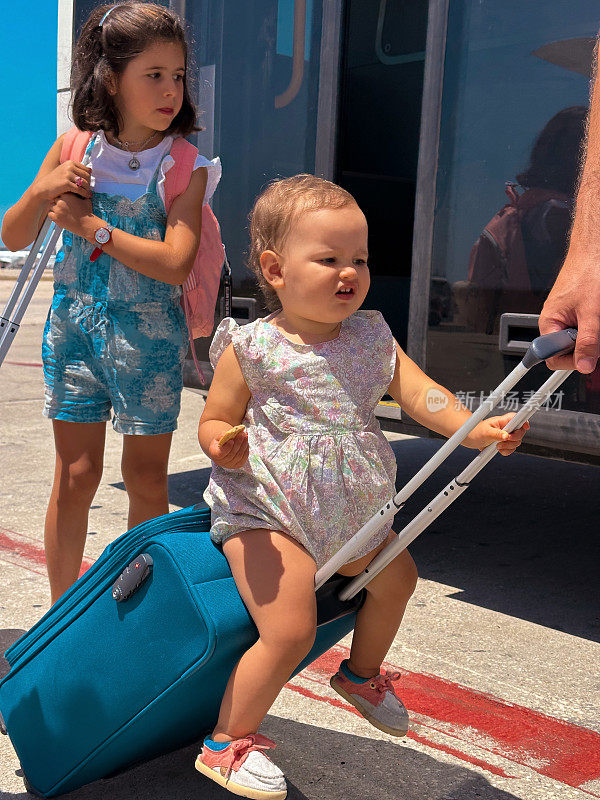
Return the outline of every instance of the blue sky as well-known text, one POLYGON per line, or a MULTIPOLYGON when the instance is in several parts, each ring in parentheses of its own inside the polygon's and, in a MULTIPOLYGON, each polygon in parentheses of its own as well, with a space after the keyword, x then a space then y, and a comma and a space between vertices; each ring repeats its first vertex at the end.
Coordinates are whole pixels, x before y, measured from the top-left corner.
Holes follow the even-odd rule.
POLYGON ((30 0, 24 4, 0 0, 1 19, 0 32, 0 54, 4 87, 4 122, 0 148, 0 218, 31 183, 46 153, 56 138, 56 60, 57 38, 57 2, 53 0, 30 0))

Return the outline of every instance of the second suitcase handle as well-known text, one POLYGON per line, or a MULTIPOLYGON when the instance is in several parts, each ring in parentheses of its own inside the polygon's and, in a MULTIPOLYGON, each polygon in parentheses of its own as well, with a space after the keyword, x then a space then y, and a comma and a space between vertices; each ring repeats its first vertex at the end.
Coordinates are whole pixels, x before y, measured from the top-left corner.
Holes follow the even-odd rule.
MULTIPOLYGON (((455 478, 409 523, 396 535, 396 539, 385 548, 371 561, 366 569, 343 588, 340 594, 340 600, 348 600, 365 586, 422 532, 459 496, 466 490, 474 477, 498 452, 496 443, 492 443, 477 455, 459 475, 455 478)), ((553 391, 561 385, 572 372, 572 370, 557 370, 551 376, 515 415, 503 429, 510 433, 519 427, 533 415, 546 401, 553 391)))
POLYGON ((147 554, 141 554, 132 561, 121 574, 112 587, 112 597, 118 602, 122 602, 126 600, 136 592, 144 581, 149 577, 153 567, 153 560, 151 556, 147 554))

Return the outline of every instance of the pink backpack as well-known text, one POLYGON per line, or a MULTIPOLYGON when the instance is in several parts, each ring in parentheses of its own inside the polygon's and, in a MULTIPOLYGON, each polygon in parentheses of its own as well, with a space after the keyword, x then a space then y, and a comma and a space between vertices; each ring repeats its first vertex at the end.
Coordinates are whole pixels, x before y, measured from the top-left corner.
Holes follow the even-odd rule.
MULTIPOLYGON (((231 289, 228 266, 218 222, 209 205, 205 203, 202 210, 202 232, 198 251, 192 268, 184 284, 181 301, 185 313, 192 355, 200 377, 204 384, 205 379, 196 357, 194 339, 198 337, 206 337, 212 334, 214 323, 214 314, 223 266, 226 265, 225 298, 226 315, 230 315, 231 289)), ((165 206, 168 213, 174 199, 186 190, 190 181, 198 149, 182 138, 176 138, 170 151, 175 163, 167 173, 165 180, 165 206)), ((69 159, 81 162, 92 134, 88 131, 80 131, 73 126, 64 136, 60 159, 61 163, 69 159)))
POLYGON ((505 189, 509 202, 488 222, 478 240, 473 246, 470 254, 468 280, 479 286, 497 289, 528 292, 532 291, 523 235, 523 226, 526 215, 534 208, 558 208, 562 217, 570 218, 569 198, 564 194, 555 190, 531 188, 520 194, 515 184, 507 183, 505 189), (495 258, 489 256, 490 250, 495 258))

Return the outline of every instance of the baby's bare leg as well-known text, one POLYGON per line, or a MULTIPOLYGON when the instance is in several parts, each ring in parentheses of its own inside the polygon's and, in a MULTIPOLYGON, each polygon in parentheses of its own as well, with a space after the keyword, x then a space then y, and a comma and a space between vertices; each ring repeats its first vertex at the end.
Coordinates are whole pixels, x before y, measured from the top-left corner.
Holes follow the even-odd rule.
POLYGON ((259 639, 242 657, 232 672, 222 701, 219 718, 212 737, 216 741, 227 741, 256 732, 265 715, 295 668, 309 651, 314 641, 316 626, 316 607, 314 586, 315 562, 306 550, 292 538, 280 532, 262 529, 242 532, 225 541, 224 549, 239 592, 259 631, 259 639))
MULTIPOLYGON (((402 620, 407 603, 415 588, 417 579, 416 565, 406 549, 391 562, 366 586, 367 596, 364 604, 357 616, 349 661, 349 668, 354 674, 366 678, 378 674, 382 663, 393 641, 402 620)), ((356 575, 362 572, 378 551, 388 543, 387 542, 368 555, 341 568, 339 572, 345 575, 356 575)))

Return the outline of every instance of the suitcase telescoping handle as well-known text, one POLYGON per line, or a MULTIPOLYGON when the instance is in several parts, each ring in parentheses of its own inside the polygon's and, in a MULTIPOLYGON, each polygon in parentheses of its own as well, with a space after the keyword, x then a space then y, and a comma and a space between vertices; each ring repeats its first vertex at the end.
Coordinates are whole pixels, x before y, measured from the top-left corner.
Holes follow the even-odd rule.
MULTIPOLYGON (((462 442, 481 420, 485 419, 530 368, 551 357, 568 353, 574 349, 577 333, 576 329, 567 329, 535 338, 522 360, 500 385, 485 399, 474 413, 401 490, 362 527, 316 574, 315 585, 316 590, 342 566, 350 561, 353 554, 387 522, 391 523, 395 515, 415 491, 462 442)), ((435 519, 466 489, 470 481, 498 452, 494 442, 483 450, 458 477, 451 481, 417 517, 398 534, 396 539, 375 557, 363 573, 352 580, 340 594, 340 599, 346 600, 352 597, 374 577, 435 519)), ((509 433, 519 427, 537 411, 574 370, 556 370, 517 413, 504 429, 509 433)))
POLYGON ((38 284, 50 258, 54 251, 62 229, 46 218, 22 267, 0 319, 0 366, 1 366, 20 326, 21 320, 38 284), (40 257, 36 265, 36 260, 41 251, 40 257))
MULTIPOLYGON (((0 318, 0 367, 10 348, 18 330, 23 316, 29 304, 51 256, 54 252, 63 229, 46 217, 22 267, 12 292, 0 318)), ((89 155, 85 155, 80 159, 84 165, 88 165, 90 160, 89 155)))

